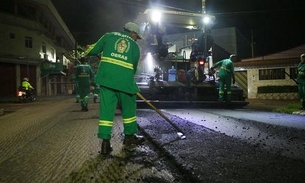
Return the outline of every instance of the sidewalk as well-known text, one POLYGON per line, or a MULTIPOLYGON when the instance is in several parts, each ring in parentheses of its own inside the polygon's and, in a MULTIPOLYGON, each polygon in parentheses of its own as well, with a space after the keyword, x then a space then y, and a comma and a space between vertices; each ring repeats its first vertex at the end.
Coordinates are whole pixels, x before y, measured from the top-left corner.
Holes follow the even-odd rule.
POLYGON ((285 100, 268 100, 250 99, 246 99, 247 103, 248 101, 249 103, 246 107, 246 108, 253 109, 270 110, 272 111, 273 110, 277 108, 282 107, 294 102, 298 102, 297 101, 285 100))
MULTIPOLYGON (((290 104, 294 103, 298 103, 300 101, 296 100, 266 100, 250 99, 246 99, 247 103, 248 102, 250 103, 244 108, 251 109, 252 109, 264 111, 272 111, 279 108, 287 106, 290 104)), ((298 111, 294 111, 293 114, 301 115, 305 115, 305 110, 296 110, 298 111)))

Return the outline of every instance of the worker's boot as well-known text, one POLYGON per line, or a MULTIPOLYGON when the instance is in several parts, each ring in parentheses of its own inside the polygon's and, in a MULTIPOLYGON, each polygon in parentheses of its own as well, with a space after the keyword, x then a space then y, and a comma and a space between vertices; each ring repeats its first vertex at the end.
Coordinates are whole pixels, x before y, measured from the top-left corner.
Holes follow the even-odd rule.
POLYGON ((103 139, 101 147, 101 154, 104 155, 109 155, 111 153, 112 149, 110 142, 110 140, 108 139, 103 139))
POLYGON ((85 105, 84 104, 83 111, 87 112, 88 111, 88 107, 89 106, 85 105))
POLYGON ((76 97, 76 103, 79 103, 80 101, 80 96, 78 94, 76 97))
POLYGON ((81 103, 81 111, 83 111, 87 112, 88 110, 87 104, 81 103))
POLYGON ((145 140, 145 138, 144 137, 140 135, 135 134, 133 135, 125 135, 124 142, 122 143, 126 146, 134 146, 141 145, 145 140))

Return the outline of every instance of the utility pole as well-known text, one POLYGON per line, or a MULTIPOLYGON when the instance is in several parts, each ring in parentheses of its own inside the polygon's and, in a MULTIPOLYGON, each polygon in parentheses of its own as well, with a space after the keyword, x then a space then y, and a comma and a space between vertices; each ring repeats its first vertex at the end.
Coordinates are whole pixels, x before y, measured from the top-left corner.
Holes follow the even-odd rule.
POLYGON ((254 58, 254 42, 253 29, 251 29, 251 50, 252 58, 254 58))
MULTIPOLYGON (((208 38, 207 33, 207 26, 206 24, 202 25, 205 27, 203 27, 204 39, 204 48, 203 53, 205 58, 207 55, 207 36, 208 38)), ((206 0, 202 0, 202 13, 203 15, 206 14, 206 0)))
POLYGON ((206 13, 206 9, 205 6, 206 8, 206 4, 205 1, 207 0, 202 0, 202 14, 205 14, 206 13))

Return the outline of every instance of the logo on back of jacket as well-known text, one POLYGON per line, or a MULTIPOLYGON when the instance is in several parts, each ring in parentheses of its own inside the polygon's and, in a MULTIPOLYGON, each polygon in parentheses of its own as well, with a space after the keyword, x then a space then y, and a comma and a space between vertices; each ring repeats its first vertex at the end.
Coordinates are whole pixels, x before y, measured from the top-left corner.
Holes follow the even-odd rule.
POLYGON ((125 55, 123 54, 126 53, 127 53, 130 47, 130 42, 128 40, 124 39, 120 39, 116 41, 115 46, 115 51, 116 49, 117 53, 111 53, 112 58, 113 57, 120 58, 124 60, 126 60, 129 58, 125 55))

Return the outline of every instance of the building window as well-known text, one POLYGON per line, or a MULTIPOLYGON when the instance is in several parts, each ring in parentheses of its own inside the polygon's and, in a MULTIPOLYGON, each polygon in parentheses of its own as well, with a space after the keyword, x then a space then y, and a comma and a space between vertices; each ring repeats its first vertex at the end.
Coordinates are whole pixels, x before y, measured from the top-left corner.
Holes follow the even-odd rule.
POLYGON ((15 34, 14 33, 10 33, 9 37, 11 38, 9 39, 15 39, 15 34))
POLYGON ((30 37, 26 36, 25 39, 25 47, 28 48, 32 48, 33 42, 32 37, 30 37))
POLYGON ((259 80, 272 80, 285 79, 285 77, 284 68, 280 68, 282 69, 263 69, 259 70, 259 80))

